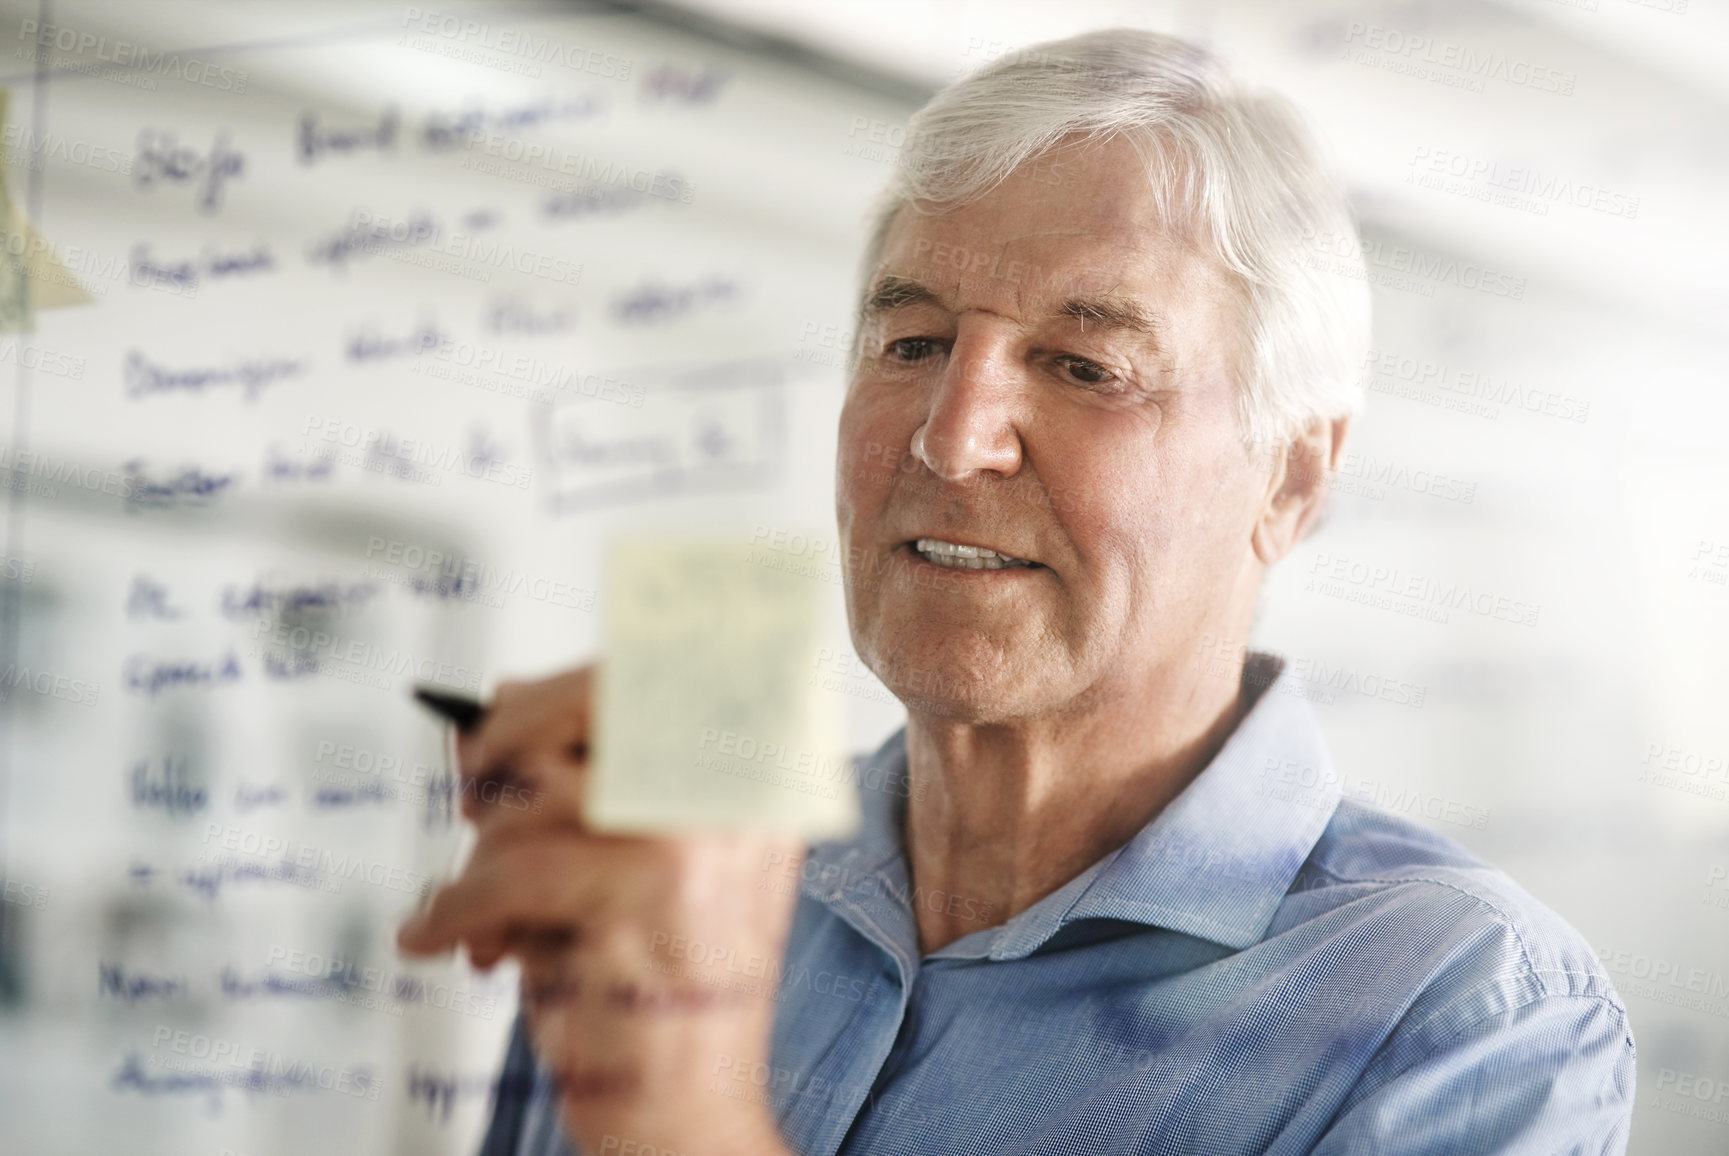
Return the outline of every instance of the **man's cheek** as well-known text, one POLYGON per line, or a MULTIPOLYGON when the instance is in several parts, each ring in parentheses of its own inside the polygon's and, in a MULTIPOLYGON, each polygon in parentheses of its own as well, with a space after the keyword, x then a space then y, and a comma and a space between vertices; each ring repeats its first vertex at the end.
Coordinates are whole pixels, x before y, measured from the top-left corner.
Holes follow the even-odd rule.
POLYGON ((843 420, 836 481, 836 505, 841 514, 868 519, 882 507, 898 476, 897 468, 906 451, 907 438, 896 439, 892 434, 848 430, 843 420))

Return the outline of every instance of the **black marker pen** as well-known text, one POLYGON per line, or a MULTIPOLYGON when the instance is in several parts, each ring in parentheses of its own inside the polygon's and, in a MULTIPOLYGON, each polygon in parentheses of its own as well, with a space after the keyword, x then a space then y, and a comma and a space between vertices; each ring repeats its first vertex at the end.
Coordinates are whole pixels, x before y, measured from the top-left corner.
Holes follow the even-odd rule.
POLYGON ((431 711, 454 724, 459 734, 470 734, 479 727, 489 709, 485 702, 421 685, 414 688, 414 697, 431 711))

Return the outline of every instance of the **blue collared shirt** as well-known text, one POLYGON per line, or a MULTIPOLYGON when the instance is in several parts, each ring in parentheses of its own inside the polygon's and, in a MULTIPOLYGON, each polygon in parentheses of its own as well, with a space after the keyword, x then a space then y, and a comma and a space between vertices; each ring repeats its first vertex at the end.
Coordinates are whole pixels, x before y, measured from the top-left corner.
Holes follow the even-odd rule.
MULTIPOLYGON (((1634 1046, 1625 1009, 1593 952, 1573 929, 1507 878, 1447 839, 1341 793, 1316 722, 1290 673, 1280 671, 1209 766, 1128 843, 1005 923, 971 899, 912 887, 902 834, 908 784, 904 729, 859 764, 866 823, 853 841, 814 847, 801 876, 768 1069, 717 1069, 711 1092, 771 1102, 790 1148, 804 1156, 987 1153, 1380 1153, 1619 1153, 1625 1148, 1634 1090, 1634 1046), (980 928, 929 955, 917 949, 915 905, 939 905, 980 928)), ((567 1153, 549 1084, 536 1067, 518 1025, 483 1156, 556 1156, 567 1153)))

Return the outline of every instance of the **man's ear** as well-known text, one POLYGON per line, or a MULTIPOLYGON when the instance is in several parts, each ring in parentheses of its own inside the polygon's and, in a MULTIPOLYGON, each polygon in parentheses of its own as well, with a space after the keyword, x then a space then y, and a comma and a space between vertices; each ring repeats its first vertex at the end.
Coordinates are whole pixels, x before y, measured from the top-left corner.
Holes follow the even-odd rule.
POLYGON ((1337 467, 1350 421, 1349 416, 1335 419, 1317 418, 1274 456, 1265 503, 1252 535, 1252 546, 1261 563, 1270 566, 1286 556, 1319 518, 1328 489, 1328 473, 1337 467))

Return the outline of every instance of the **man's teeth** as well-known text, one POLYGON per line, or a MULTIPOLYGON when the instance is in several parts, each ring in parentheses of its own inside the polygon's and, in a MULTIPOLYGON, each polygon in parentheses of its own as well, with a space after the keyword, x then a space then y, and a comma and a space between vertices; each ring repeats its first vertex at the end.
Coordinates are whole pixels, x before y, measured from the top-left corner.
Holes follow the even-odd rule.
POLYGON ((915 547, 922 557, 936 565, 954 568, 981 569, 998 569, 1030 566, 1028 561, 1007 556, 986 548, 954 543, 933 539, 918 539, 915 547))

